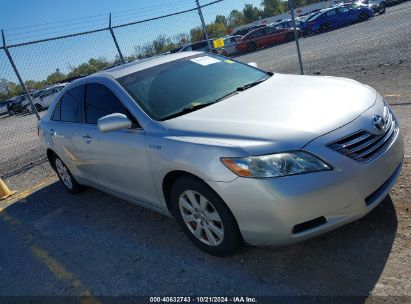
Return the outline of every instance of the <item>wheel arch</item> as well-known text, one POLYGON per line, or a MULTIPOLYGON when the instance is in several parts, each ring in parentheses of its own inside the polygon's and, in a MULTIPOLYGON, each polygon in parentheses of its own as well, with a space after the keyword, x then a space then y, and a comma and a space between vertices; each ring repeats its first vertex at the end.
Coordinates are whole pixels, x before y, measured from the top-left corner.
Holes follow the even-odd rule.
POLYGON ((162 186, 163 193, 168 211, 174 216, 174 212, 171 201, 171 190, 174 183, 179 179, 183 177, 189 177, 194 179, 200 182, 204 185, 217 196, 218 196, 225 205, 233 218, 238 232, 241 238, 242 242, 244 242, 244 240, 237 221, 232 211, 222 198, 206 181, 199 177, 193 174, 186 171, 180 170, 175 170, 169 172, 164 176, 162 186))
POLYGON ((55 165, 53 161, 54 157, 58 157, 57 153, 50 148, 47 148, 47 159, 48 159, 50 164, 54 171, 56 171, 55 165))

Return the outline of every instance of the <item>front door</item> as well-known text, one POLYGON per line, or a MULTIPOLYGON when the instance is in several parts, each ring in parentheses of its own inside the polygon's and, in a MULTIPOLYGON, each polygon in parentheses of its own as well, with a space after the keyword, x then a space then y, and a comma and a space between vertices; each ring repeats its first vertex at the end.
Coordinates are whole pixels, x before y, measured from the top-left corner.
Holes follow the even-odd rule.
POLYGON ((114 93, 103 84, 94 83, 92 84, 87 84, 85 98, 85 123, 82 136, 84 137, 85 147, 83 158, 85 158, 88 165, 97 174, 97 178, 93 182, 102 187, 111 191, 136 199, 145 203, 158 204, 159 201, 152 177, 147 154, 145 142, 145 131, 135 123, 134 129, 120 130, 103 133, 98 129, 97 124, 98 119, 106 115, 114 113, 121 113, 127 115, 132 121, 133 119, 125 107, 114 93))

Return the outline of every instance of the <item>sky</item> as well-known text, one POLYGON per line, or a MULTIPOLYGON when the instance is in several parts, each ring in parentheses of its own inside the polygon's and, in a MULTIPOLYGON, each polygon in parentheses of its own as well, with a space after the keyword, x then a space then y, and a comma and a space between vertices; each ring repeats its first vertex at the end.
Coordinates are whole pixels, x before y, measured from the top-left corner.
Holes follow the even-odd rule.
MULTIPOLYGON (((196 7, 194 0, 75 0, 66 1, 46 0, 0 0, 0 28, 5 31, 7 44, 11 45, 24 42, 92 30, 108 26, 108 15, 112 12, 112 26, 155 17, 196 7)), ((70 68, 76 66, 92 57, 96 58, 101 57, 112 59, 117 52, 109 31, 89 35, 9 49, 24 80, 32 79, 39 80, 58 69, 63 72, 68 72, 70 68)), ((201 25, 197 10, 188 13, 127 27, 118 28, 114 30, 121 49, 124 55, 131 55, 134 51, 134 47, 141 45, 163 34, 169 36, 189 31, 193 27, 201 25)), ((206 22, 212 22, 217 14, 226 15, 233 9, 242 9, 247 2, 259 7, 262 0, 225 0, 219 3, 203 8, 203 14, 206 22)), ((3 51, 0 51, 0 78, 15 79, 10 66, 7 62, 3 51)), ((200 0, 200 4, 206 4, 213 0, 200 0)))

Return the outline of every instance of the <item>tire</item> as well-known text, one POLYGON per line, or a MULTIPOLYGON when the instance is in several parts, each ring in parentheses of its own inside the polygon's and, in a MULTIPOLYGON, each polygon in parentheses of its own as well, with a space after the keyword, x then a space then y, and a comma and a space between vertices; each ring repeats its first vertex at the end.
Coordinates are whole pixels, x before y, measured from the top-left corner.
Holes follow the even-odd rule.
POLYGON ((174 215, 182 229, 189 239, 198 247, 202 250, 212 255, 221 257, 233 254, 238 246, 242 243, 241 235, 234 217, 222 199, 203 182, 191 177, 182 177, 175 182, 172 187, 170 196, 174 215))
POLYGON ((247 52, 253 52, 257 50, 257 44, 254 42, 250 42, 252 43, 248 43, 246 47, 247 52))
POLYGON ((40 112, 44 110, 44 108, 39 104, 35 104, 35 107, 38 112, 40 112))
POLYGON ((14 110, 8 110, 9 116, 12 116, 16 114, 14 110))
POLYGON ((285 42, 289 42, 295 40, 295 36, 294 33, 287 33, 285 36, 285 42))
POLYGON ((385 2, 381 2, 379 8, 379 14, 384 14, 386 11, 386 6, 385 2))
POLYGON ((71 194, 75 194, 80 193, 83 189, 83 187, 79 184, 77 182, 72 175, 70 171, 64 163, 58 156, 54 156, 52 160, 53 164, 52 163, 53 168, 56 172, 60 180, 63 185, 71 194))
POLYGON ((319 32, 322 33, 328 32, 330 30, 330 26, 327 24, 322 24, 319 29, 319 32))
POLYGON ((359 22, 363 22, 367 20, 368 20, 369 17, 367 13, 361 13, 359 16, 358 20, 359 22))

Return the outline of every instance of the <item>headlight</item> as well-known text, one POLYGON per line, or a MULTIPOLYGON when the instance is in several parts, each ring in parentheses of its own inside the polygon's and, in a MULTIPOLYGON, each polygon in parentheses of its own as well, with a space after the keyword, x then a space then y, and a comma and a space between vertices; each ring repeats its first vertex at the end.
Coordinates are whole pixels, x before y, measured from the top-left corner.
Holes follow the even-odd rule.
POLYGON ((277 177, 317 171, 330 170, 333 169, 320 159, 309 153, 301 151, 294 151, 292 152, 288 152, 262 156, 253 156, 241 158, 221 158, 222 163, 233 172, 239 176, 244 177, 264 178, 269 177, 277 177))

